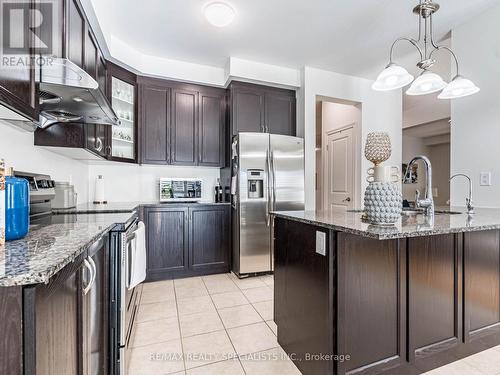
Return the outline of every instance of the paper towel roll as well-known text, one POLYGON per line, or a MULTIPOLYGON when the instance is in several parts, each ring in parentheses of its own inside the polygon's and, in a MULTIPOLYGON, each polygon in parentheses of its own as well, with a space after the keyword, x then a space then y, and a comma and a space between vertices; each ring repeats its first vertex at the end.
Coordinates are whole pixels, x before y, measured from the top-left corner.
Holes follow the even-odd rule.
POLYGON ((104 204, 108 202, 105 199, 105 189, 104 180, 102 175, 99 175, 96 180, 95 187, 95 192, 94 203, 97 204, 104 204))

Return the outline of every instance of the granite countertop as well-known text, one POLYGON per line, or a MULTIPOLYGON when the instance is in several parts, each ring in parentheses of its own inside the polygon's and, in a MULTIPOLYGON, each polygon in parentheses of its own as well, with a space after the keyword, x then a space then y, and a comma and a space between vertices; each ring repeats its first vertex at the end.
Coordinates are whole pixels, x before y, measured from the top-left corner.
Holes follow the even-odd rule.
MULTIPOLYGON (((133 216, 133 212, 140 206, 151 207, 172 204, 155 201, 144 201, 142 202, 123 202, 98 205, 91 203, 78 204, 75 208, 54 210, 49 223, 31 224, 29 234, 22 240, 7 242, 4 249, 0 249, 0 287, 44 283, 48 282, 50 278, 71 262, 103 235, 113 229, 123 230, 127 223, 133 216)), ((212 202, 186 203, 178 202, 182 204, 197 205, 228 205, 231 203, 216 203, 212 202)))
POLYGON ((500 229, 500 209, 488 208, 475 208, 476 213, 471 216, 467 215, 464 207, 452 207, 449 211, 459 211, 461 214, 435 213, 433 221, 422 215, 404 216, 393 226, 377 226, 361 221, 362 212, 349 212, 339 209, 335 209, 331 211, 284 211, 272 212, 276 217, 280 217, 335 230, 363 236, 381 240, 388 239, 444 234, 495 229, 500 229))
POLYGON ((133 202, 110 202, 106 204, 95 204, 91 202, 80 204, 73 208, 65 209, 53 209, 54 213, 64 214, 73 213, 114 213, 131 212, 140 206, 150 207, 155 206, 166 206, 174 204, 204 205, 230 205, 230 202, 226 202, 220 203, 200 201, 201 202, 182 202, 162 203, 158 201, 135 201, 133 202))
POLYGON ((103 235, 118 226, 123 226, 132 219, 133 215, 131 211, 130 213, 107 214, 68 215, 60 217, 59 223, 43 224, 31 224, 29 234, 23 239, 6 243, 5 248, 0 249, 0 287, 25 285, 49 282, 50 278, 71 262, 103 235))

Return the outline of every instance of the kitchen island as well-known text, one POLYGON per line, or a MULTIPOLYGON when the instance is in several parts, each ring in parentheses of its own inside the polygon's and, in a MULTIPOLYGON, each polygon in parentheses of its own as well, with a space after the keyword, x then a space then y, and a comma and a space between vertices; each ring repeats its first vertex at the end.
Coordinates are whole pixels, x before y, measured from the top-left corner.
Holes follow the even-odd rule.
POLYGON ((403 216, 399 222, 389 227, 374 226, 362 221, 361 213, 336 210, 329 212, 274 212, 275 290, 275 321, 278 326, 278 341, 303 374, 419 374, 500 344, 500 209, 477 209, 476 215, 441 213, 430 219, 422 215, 403 216))
POLYGON ((18 375, 25 374, 71 374, 82 373, 87 357, 98 363, 99 371, 105 371, 107 365, 108 347, 108 279, 111 254, 109 236, 109 231, 122 231, 129 226, 136 216, 132 211, 127 213, 72 215, 50 215, 42 217, 30 224, 30 231, 25 238, 7 243, 0 251, 0 333, 0 374, 18 375))

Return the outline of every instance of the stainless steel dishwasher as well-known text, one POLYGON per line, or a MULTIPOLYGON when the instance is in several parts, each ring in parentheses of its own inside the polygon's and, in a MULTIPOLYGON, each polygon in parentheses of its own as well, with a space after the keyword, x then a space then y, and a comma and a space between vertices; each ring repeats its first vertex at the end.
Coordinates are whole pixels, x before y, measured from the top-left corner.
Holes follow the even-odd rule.
POLYGON ((126 263, 128 258, 127 253, 130 249, 130 245, 135 235, 138 223, 138 217, 135 215, 127 225, 122 227, 116 228, 110 232, 111 237, 110 262, 110 370, 110 374, 115 375, 126 375, 128 366, 128 357, 130 353, 130 341, 133 336, 133 328, 138 310, 142 288, 142 284, 130 290, 127 287, 127 282, 129 277, 131 265, 126 263))

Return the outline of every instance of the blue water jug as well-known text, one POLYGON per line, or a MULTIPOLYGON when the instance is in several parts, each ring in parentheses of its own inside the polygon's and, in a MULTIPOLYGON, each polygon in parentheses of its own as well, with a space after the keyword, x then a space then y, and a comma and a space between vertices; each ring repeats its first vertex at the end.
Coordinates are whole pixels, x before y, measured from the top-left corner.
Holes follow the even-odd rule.
POLYGON ((28 233, 29 227, 29 184, 27 180, 11 176, 6 176, 5 183, 5 238, 7 241, 21 239, 28 233))

